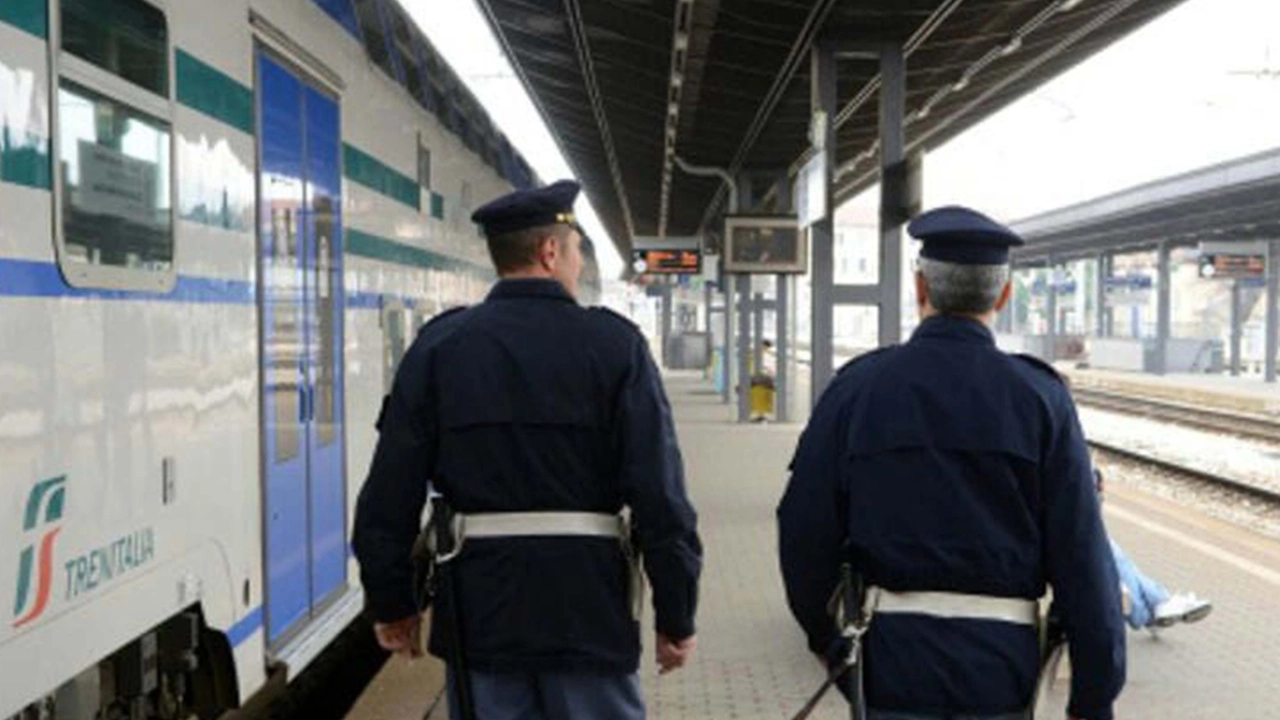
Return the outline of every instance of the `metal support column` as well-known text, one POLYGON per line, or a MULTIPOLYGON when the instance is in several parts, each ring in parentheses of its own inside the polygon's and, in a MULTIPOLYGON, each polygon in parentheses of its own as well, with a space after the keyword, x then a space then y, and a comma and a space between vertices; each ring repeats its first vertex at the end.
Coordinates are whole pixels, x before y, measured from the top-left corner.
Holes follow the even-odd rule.
POLYGON ((660 350, 663 366, 669 367, 671 360, 669 351, 673 320, 673 288, 670 276, 663 278, 661 302, 661 317, 660 338, 661 346, 660 350))
POLYGON ((790 418, 790 366, 789 357, 791 352, 790 333, 790 315, 792 304, 790 299, 791 285, 791 275, 776 274, 775 339, 775 417, 778 422, 787 422, 790 418))
MULTIPOLYGON (((898 343, 901 337, 902 271, 902 249, 900 208, 905 206, 904 198, 897 195, 907 189, 901 184, 887 185, 881 182, 882 195, 880 219, 880 272, 879 345, 883 347, 898 343)), ((897 166, 904 161, 904 132, 906 81, 905 55, 902 47, 894 45, 882 48, 880 60, 881 79, 879 117, 880 135, 881 179, 887 177, 889 168, 897 166)), ((835 208, 829 207, 828 215, 834 216, 835 208)))
POLYGON ((752 339, 751 334, 751 319, 750 296, 751 279, 749 275, 740 274, 736 276, 737 293, 734 301, 738 304, 738 371, 734 380, 737 384, 738 392, 738 409, 737 418, 739 422, 747 422, 750 416, 750 375, 752 339))
POLYGON ((721 272, 720 283, 723 298, 724 310, 723 315, 724 327, 722 351, 723 361, 724 383, 722 398, 724 404, 730 404, 734 395, 734 382, 736 362, 735 357, 734 332, 736 312, 735 290, 734 285, 736 276, 727 274, 721 272))
POLYGON ((1274 384, 1277 380, 1277 354, 1280 349, 1280 306, 1278 302, 1280 298, 1280 240, 1271 240, 1268 245, 1266 272, 1267 284, 1265 297, 1266 307, 1266 330, 1265 349, 1266 355, 1264 363, 1265 381, 1274 384))
POLYGON ((761 374, 763 370, 763 358, 764 350, 763 341, 764 311, 765 303, 763 294, 757 292, 752 295, 751 307, 752 311, 752 322, 753 374, 761 374))
POLYGON ((1242 289, 1240 279, 1232 280, 1231 297, 1230 328, 1230 376, 1240 376, 1242 363, 1241 350, 1243 316, 1242 301, 1242 289))
POLYGON ((1058 324, 1058 298, 1057 294, 1058 282, 1058 271, 1059 265, 1055 259, 1051 259, 1047 270, 1046 293, 1046 346, 1044 350, 1045 354, 1043 359, 1048 362, 1053 362, 1055 358, 1057 341, 1059 331, 1058 324))
POLYGON ((815 406, 833 375, 834 352, 833 345, 834 322, 834 209, 833 174, 836 161, 836 143, 835 118, 839 110, 837 106, 836 63, 833 44, 826 40, 819 40, 811 52, 811 107, 813 111, 822 111, 826 116, 822 152, 826 157, 824 178, 822 185, 827 211, 824 218, 811 225, 810 238, 811 268, 811 407, 815 406))
POLYGON ((1108 257, 1105 253, 1099 255, 1096 260, 1095 271, 1094 304, 1094 333, 1097 338, 1106 337, 1106 319, 1107 309, 1106 304, 1106 280, 1109 274, 1108 257))
POLYGON ((1167 241, 1160 241, 1157 251, 1158 290, 1157 303, 1157 322, 1153 372, 1162 375, 1168 373, 1168 346, 1171 333, 1172 311, 1171 304, 1172 298, 1171 275, 1171 247, 1167 241))

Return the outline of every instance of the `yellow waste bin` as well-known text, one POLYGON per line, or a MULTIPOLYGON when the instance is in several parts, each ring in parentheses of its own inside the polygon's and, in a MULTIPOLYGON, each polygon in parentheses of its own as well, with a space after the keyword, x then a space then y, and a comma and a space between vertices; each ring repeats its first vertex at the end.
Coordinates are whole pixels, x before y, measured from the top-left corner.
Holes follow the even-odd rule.
POLYGON ((752 419, 765 419, 774 413, 775 387, 773 377, 762 375, 752 376, 750 392, 750 406, 752 419))

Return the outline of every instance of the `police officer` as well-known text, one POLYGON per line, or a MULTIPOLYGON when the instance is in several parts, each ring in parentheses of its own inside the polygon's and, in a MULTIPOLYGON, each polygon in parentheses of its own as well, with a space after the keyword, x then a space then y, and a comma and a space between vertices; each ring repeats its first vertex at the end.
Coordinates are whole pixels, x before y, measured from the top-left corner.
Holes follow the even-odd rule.
POLYGON ((1010 299, 1008 248, 1023 243, 1011 230, 970 209, 947 206, 921 215, 908 228, 923 244, 915 283, 922 322, 907 343, 864 355, 842 368, 817 405, 792 460, 790 481, 778 510, 781 562, 789 604, 815 653, 836 664, 847 648, 827 610, 845 563, 866 592, 856 605, 871 618, 861 644, 863 685, 869 718, 1025 718, 1029 711, 1041 662, 1035 602, 1050 584, 1069 645, 1073 673, 1068 713, 1084 720, 1108 720, 1124 681, 1125 653, 1118 580, 1102 523, 1085 442, 1069 392, 1053 369, 1032 358, 998 351, 990 326, 1010 299))
POLYGON ((471 218, 482 226, 500 279, 482 304, 443 314, 423 327, 401 365, 378 422, 380 434, 369 475, 358 499, 353 542, 378 639, 386 649, 416 655, 419 617, 414 601, 410 556, 430 483, 461 517, 452 524, 458 552, 448 563, 432 617, 429 652, 449 662, 452 716, 457 720, 600 718, 630 720, 645 716, 636 673, 641 645, 634 598, 640 591, 631 553, 639 553, 653 589, 657 661, 662 673, 683 666, 692 651, 701 551, 667 399, 644 338, 631 322, 605 309, 580 307, 575 300, 584 242, 571 209, 580 189, 576 182, 560 181, 544 188, 510 193, 478 209, 471 218), (458 692, 469 691, 474 718, 463 718, 458 692), (619 517, 629 508, 630 529, 619 517))

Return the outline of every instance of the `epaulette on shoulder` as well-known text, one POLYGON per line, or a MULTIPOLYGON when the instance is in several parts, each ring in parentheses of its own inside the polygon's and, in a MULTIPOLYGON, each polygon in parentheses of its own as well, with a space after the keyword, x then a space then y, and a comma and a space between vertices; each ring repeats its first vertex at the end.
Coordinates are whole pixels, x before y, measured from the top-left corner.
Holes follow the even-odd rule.
POLYGON ((1066 379, 1052 365, 1033 355, 1022 353, 1010 353, 1011 356, 1041 371, 1046 373, 1054 379, 1061 383, 1066 384, 1066 379))
POLYGON ((874 349, 861 354, 849 360, 840 367, 836 374, 838 376, 858 364, 870 358, 882 355, 892 350, 896 349, 900 345, 889 345, 874 349))
POLYGON ((463 305, 450 308, 437 313, 419 328, 418 333, 420 335, 438 326, 441 321, 454 317, 466 310, 470 309, 470 306, 463 305))
POLYGON ((425 325, 430 325, 457 314, 463 311, 470 309, 470 306, 464 305, 446 309, 432 317, 425 325))
POLYGON ((641 329, 633 320, 610 308, 605 306, 592 306, 587 309, 601 314, 605 317, 608 317, 625 325, 628 329, 638 333, 641 329))

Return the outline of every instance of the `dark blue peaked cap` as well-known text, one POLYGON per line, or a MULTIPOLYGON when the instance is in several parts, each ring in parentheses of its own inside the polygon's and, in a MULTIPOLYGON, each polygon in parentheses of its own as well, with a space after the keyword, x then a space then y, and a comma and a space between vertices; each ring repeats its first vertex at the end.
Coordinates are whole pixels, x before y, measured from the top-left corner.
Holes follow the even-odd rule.
POLYGON ((1024 241, 1009 228, 973 210, 958 206, 946 206, 929 211, 919 216, 909 224, 908 231, 911 236, 922 241, 921 256, 940 261, 969 265, 995 265, 1008 263, 1009 248, 1023 245, 1024 241))
POLYGON ((490 236, 522 230, 533 227, 562 223, 577 226, 577 221, 573 211, 573 205, 581 189, 580 183, 570 180, 561 180, 541 188, 515 191, 489 202, 472 213, 471 220, 483 226, 486 235, 490 236))

